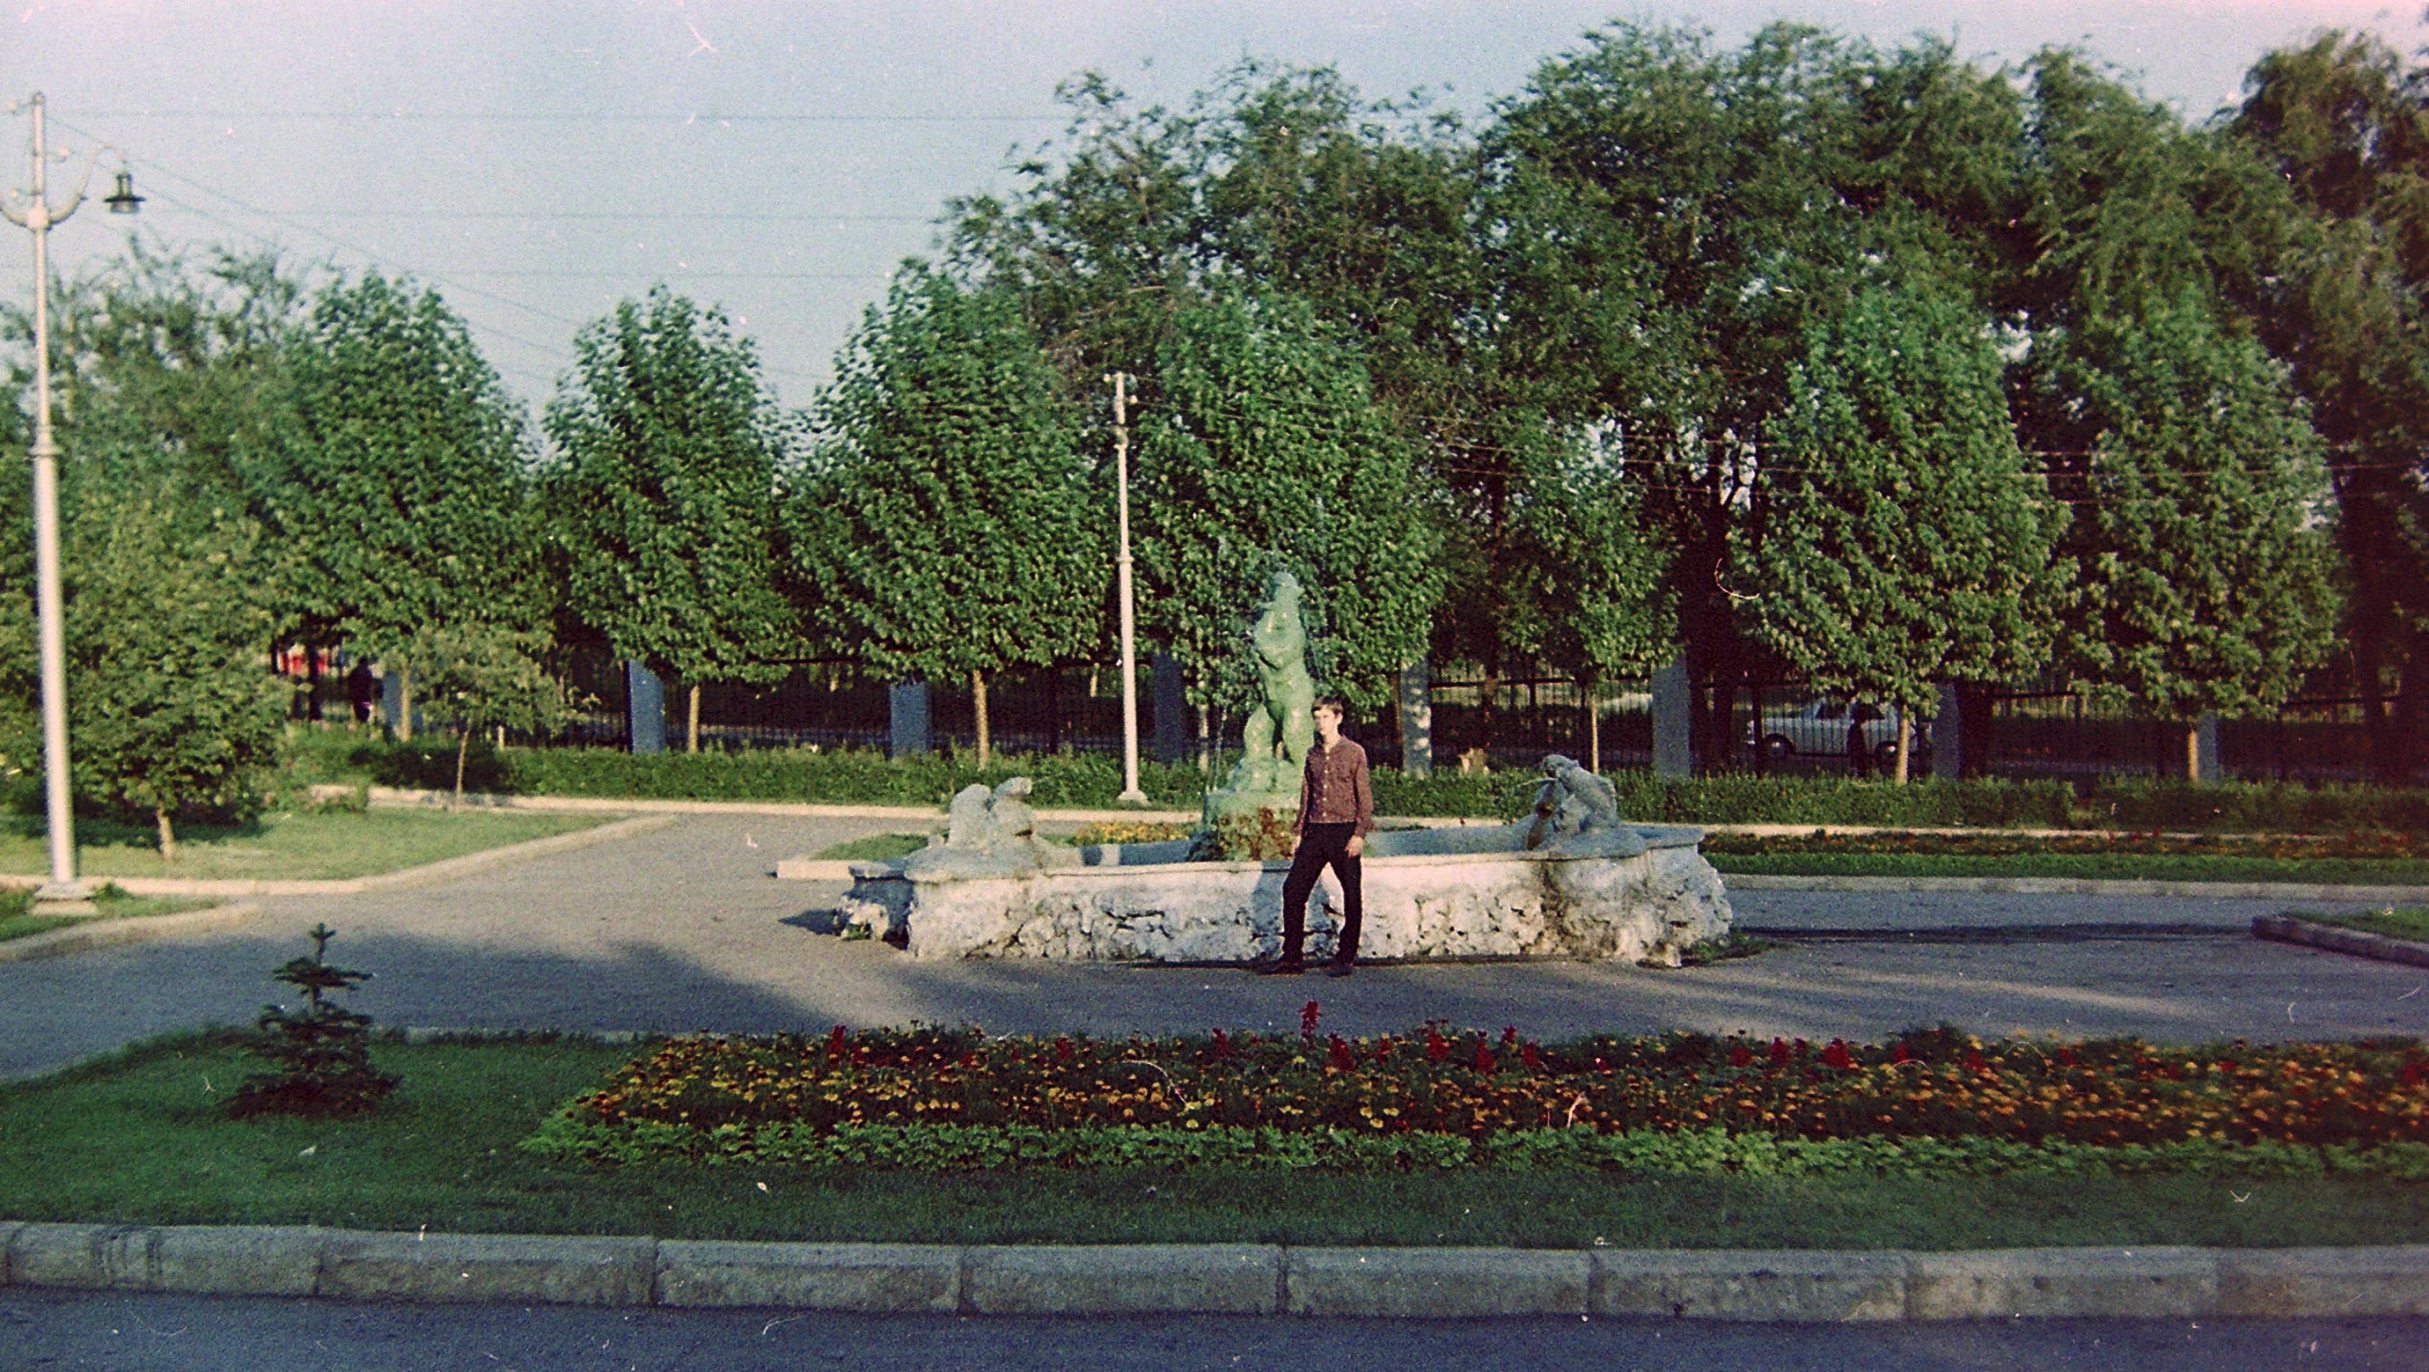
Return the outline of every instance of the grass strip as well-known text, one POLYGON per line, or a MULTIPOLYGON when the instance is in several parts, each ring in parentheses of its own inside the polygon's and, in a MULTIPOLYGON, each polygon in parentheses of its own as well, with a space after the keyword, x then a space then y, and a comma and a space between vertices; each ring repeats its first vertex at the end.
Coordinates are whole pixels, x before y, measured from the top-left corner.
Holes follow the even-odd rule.
POLYGON ((72 926, 87 926, 99 921, 143 918, 180 913, 204 907, 212 902, 199 899, 131 896, 113 886, 104 885, 91 895, 101 914, 93 916, 37 916, 30 913, 34 893, 30 890, 0 891, 0 943, 72 926))
MULTIPOLYGON (((179 830, 176 860, 163 861, 154 832, 148 827, 85 819, 77 824, 78 871, 88 876, 202 879, 341 880, 386 873, 485 850, 594 827, 616 819, 611 815, 382 810, 268 814, 248 824, 226 826, 191 825, 179 830)), ((45 866, 43 821, 28 815, 0 815, 0 871, 37 873, 45 866)))
POLYGON ((1714 851, 1707 845, 1705 855, 1722 874, 1878 877, 1953 877, 2204 882, 2255 882, 2326 885, 2429 885, 2429 859, 2306 858, 2132 853, 2062 853, 2001 855, 1852 853, 1820 851, 1755 853, 1714 851))
POLYGON ((2340 913, 2287 911, 2288 917, 2311 923, 2336 926, 2393 938, 2429 942, 2429 907, 2416 906, 2402 907, 2389 906, 2380 909, 2340 913))
POLYGON ((607 1171, 540 1158, 515 1146, 568 1098, 629 1057, 633 1047, 573 1039, 374 1046, 375 1061, 405 1081, 378 1114, 345 1122, 224 1119, 219 1103, 254 1064, 226 1034, 160 1041, 47 1078, 0 1087, 0 1217, 34 1220, 172 1224, 314 1224, 396 1230, 655 1235, 659 1237, 951 1243, 1245 1242, 1326 1245, 1706 1248, 1710 1247, 1955 1248, 2178 1243, 2255 1247, 2429 1242, 2429 1184, 2335 1176, 1738 1176, 1479 1171, 1357 1174, 1263 1167, 1038 1169, 976 1174, 918 1174, 856 1166, 638 1164, 607 1171))

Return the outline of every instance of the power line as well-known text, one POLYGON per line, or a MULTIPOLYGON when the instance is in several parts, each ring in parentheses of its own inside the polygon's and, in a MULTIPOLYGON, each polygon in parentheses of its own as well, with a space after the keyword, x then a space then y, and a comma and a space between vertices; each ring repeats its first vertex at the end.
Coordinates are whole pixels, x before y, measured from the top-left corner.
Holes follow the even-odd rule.
POLYGON ((1068 112, 1040 113, 877 114, 595 111, 567 112, 394 110, 291 110, 239 109, 125 109, 88 111, 84 118, 180 120, 240 120, 499 124, 522 123, 714 125, 751 124, 1064 124, 1072 118, 1068 112))

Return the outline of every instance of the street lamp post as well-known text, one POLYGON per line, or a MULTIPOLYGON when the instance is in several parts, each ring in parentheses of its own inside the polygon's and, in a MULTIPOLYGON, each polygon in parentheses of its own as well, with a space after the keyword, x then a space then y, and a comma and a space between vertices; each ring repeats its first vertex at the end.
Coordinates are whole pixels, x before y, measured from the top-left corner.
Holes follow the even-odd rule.
MULTIPOLYGON (((34 506, 38 619, 50 881, 34 894, 36 914, 93 913, 89 892, 75 874, 66 702, 63 613, 57 497, 57 447, 52 427, 48 335, 48 283, 47 238, 50 228, 70 217, 82 203, 95 159, 88 160, 76 189, 65 207, 54 211, 47 201, 44 95, 32 95, 31 192, 22 211, 0 202, 0 215, 30 230, 33 239, 35 431, 30 451, 34 506)), ((107 205, 115 213, 133 213, 139 204, 128 173, 121 171, 107 205)))
POLYGON ((1132 568, 1129 529, 1126 392, 1128 377, 1118 371, 1108 378, 1114 387, 1117 487, 1117 591, 1120 643, 1124 745, 1124 786, 1116 802, 1126 806, 1145 806, 1147 799, 1139 783, 1138 735, 1132 568))

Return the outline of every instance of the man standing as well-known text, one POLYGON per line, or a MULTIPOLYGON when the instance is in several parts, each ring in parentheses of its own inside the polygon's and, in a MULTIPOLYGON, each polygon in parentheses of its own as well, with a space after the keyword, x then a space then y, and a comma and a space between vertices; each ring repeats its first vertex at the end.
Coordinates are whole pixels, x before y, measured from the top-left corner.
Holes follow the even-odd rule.
POLYGON ((1306 908, 1323 866, 1330 865, 1341 883, 1344 897, 1343 919, 1333 960, 1326 970, 1329 976, 1347 976, 1353 971, 1362 918, 1361 859, 1366 835, 1373 830, 1373 803, 1368 759, 1362 745, 1339 734, 1347 709, 1341 698, 1328 696, 1318 701, 1312 713, 1318 737, 1305 758, 1293 861, 1284 885, 1282 950, 1279 959, 1259 970, 1267 974, 1293 975, 1304 971, 1302 959, 1306 908))

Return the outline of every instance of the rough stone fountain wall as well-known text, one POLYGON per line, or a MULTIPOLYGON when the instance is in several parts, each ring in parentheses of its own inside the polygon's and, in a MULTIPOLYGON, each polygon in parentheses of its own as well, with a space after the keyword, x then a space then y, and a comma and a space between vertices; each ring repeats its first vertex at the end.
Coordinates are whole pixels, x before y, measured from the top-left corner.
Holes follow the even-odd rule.
MULTIPOLYGON (((1407 960, 1524 957, 1619 959, 1675 965, 1684 949, 1727 933, 1732 912, 1718 876, 1697 850, 1699 830, 1635 828, 1525 851, 1525 826, 1378 833, 1363 864, 1365 922, 1361 958, 1407 960)), ((1237 963, 1278 954, 1284 863, 1180 861, 1184 843, 1083 850, 1082 864, 1003 874, 905 875, 902 864, 855 864, 855 886, 840 907, 847 921, 902 940, 915 958, 1034 957, 1072 960, 1237 963)), ((1330 956, 1340 895, 1327 871, 1309 926, 1307 956, 1330 956)))

